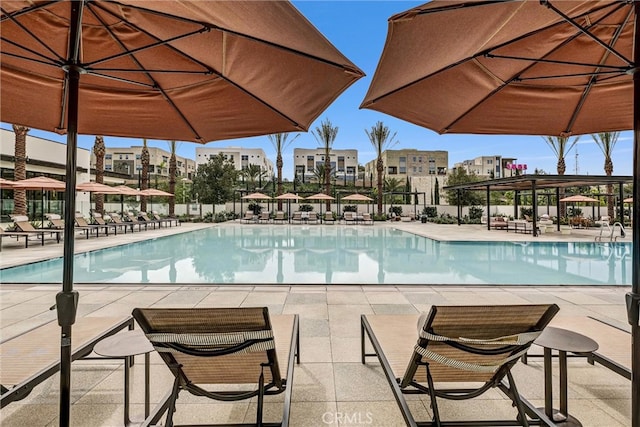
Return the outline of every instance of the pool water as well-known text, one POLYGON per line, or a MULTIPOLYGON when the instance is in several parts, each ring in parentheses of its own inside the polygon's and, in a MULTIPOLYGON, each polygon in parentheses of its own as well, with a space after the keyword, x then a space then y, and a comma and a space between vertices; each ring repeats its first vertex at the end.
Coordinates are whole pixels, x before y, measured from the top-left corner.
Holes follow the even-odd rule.
MULTIPOLYGON (((76 255, 74 267, 74 283, 201 283, 284 284, 486 284, 509 285, 563 285, 590 284, 629 285, 631 281, 631 243, 471 242, 442 242, 394 229, 378 227, 305 226, 269 225, 258 226, 226 225, 76 255)), ((62 258, 51 260, 0 270, 0 283, 62 283, 62 258)))

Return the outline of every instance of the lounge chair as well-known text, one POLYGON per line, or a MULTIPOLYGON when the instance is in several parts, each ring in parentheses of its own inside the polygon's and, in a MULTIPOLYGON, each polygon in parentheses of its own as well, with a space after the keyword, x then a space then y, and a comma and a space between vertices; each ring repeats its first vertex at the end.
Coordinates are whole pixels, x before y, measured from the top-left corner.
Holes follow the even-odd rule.
POLYGON ((111 220, 113 223, 123 227, 125 231, 125 235, 128 228, 129 229, 130 229, 132 233, 134 230, 134 225, 132 222, 128 221, 123 221, 123 219, 116 213, 111 213, 110 216, 111 220))
POLYGON ((366 213, 363 213, 360 219, 360 221, 364 224, 374 225, 373 224, 374 222, 370 214, 371 213, 364 212, 366 213))
POLYGON ((15 237, 18 242, 21 236, 25 238, 25 248, 28 248, 28 245, 29 237, 33 235, 34 234, 18 231, 5 231, 1 226, 0 229, 0 250, 1 252, 2 244, 2 238, 5 237, 15 237))
POLYGON ((278 222, 285 223, 283 222, 287 219, 284 212, 282 211, 277 211, 274 218, 274 223, 278 222))
POLYGON ((13 216, 14 226, 14 230, 12 231, 27 233, 32 236, 39 237, 42 245, 44 245, 45 235, 55 236, 58 244, 60 241, 61 235, 63 232, 62 230, 44 229, 36 229, 29 221, 27 216, 13 216))
POLYGON ((171 391, 146 420, 144 424, 154 424, 167 412, 165 426, 172 426, 177 397, 184 389, 195 395, 223 401, 238 401, 257 397, 256 423, 251 425, 288 426, 294 363, 299 363, 299 336, 297 315, 269 316, 267 307, 244 308, 135 308, 132 314, 175 378, 171 391), (281 423, 262 423, 264 396, 279 394, 285 392, 283 418, 281 423), (244 386, 234 392, 229 389, 230 384, 244 386), (281 376, 286 371, 286 377, 281 376))
MULTIPOLYGON (((2 362, 0 369, 0 380, 1 392, 0 407, 4 407, 10 403, 25 398, 32 390, 36 386, 60 370, 60 327, 56 321, 51 321, 0 343, 0 354, 2 362)), ((88 356, 97 342, 126 328, 133 329, 133 319, 129 316, 116 318, 110 317, 85 317, 79 318, 73 327, 73 334, 71 342, 71 357, 72 361, 88 356)))
POLYGON ((241 222, 250 223, 256 222, 255 216, 253 211, 247 211, 246 210, 245 215, 241 220, 241 222))
POLYGON ((64 222, 59 214, 57 214, 47 213, 46 215, 45 213, 45 217, 49 222, 49 228, 51 228, 63 230, 64 228, 64 222))
POLYGON ((117 235, 117 231, 122 228, 122 226, 114 223, 112 222, 108 222, 104 219, 100 213, 94 212, 91 215, 92 220, 94 225, 100 225, 106 227, 107 227, 107 231, 110 227, 115 232, 113 233, 117 235))
POLYGON ((270 212, 268 212, 264 211, 266 212, 261 212, 258 218, 258 222, 261 223, 263 222, 268 223, 270 222, 270 212))
POLYGON ((104 230, 105 235, 108 236, 109 227, 98 224, 89 224, 85 218, 80 213, 76 213, 75 222, 75 229, 77 230, 84 231, 87 239, 89 238, 89 233, 94 230, 96 237, 99 237, 100 230, 104 230))
POLYGON ((152 219, 148 216, 146 212, 140 212, 139 211, 137 220, 145 224, 152 225, 155 230, 156 226, 160 227, 162 222, 160 220, 152 219))
POLYGON ((157 212, 152 211, 148 215, 150 219, 156 220, 160 222, 165 224, 166 227, 168 223, 169 228, 173 224, 177 226, 181 224, 177 218, 166 217, 162 218, 157 212))
POLYGON ((356 216, 354 212, 349 211, 345 211, 343 215, 343 220, 344 218, 345 223, 356 223, 356 216))
POLYGON ((325 211, 324 217, 323 219, 324 223, 330 223, 335 224, 335 220, 334 215, 332 211, 327 211, 326 213, 325 211))
POLYGON ((303 215, 302 217, 303 212, 301 211, 295 211, 292 216, 291 221, 294 223, 302 223, 303 221, 303 215))
POLYGON ((600 216, 599 220, 598 220, 593 223, 602 227, 603 226, 610 225, 611 223, 610 217, 607 215, 604 215, 600 216))
POLYGON ((491 217, 490 222, 489 224, 490 228, 497 229, 507 229, 508 227, 508 223, 503 216, 499 216, 495 217, 491 217))
POLYGON ((138 219, 138 215, 133 212, 127 212, 126 214, 126 218, 133 226, 137 225, 138 227, 138 231, 142 231, 141 228, 143 225, 145 228, 145 232, 147 229, 148 223, 145 222, 138 219))
POLYGON ((315 212, 308 212, 308 216, 307 216, 306 220, 308 224, 317 224, 319 223, 318 214, 315 212))
POLYGON ((428 314, 418 315, 361 315, 361 360, 364 365, 367 356, 377 356, 407 425, 411 426, 452 425, 442 421, 436 398, 458 400, 474 398, 493 388, 498 388, 512 401, 517 410, 512 420, 490 421, 486 420, 456 421, 454 425, 528 425, 525 412, 537 418, 545 416, 520 397, 510 370, 527 350, 558 311, 558 305, 459 306, 433 306, 428 314), (408 407, 405 394, 429 394, 433 415, 432 421, 417 423, 408 407), (366 353, 365 333, 373 347, 375 353, 366 353), (445 388, 444 382, 449 386, 465 382, 464 387, 445 388), (506 376, 508 380, 508 387, 503 381, 506 376), (417 321, 418 331, 414 328, 417 321))

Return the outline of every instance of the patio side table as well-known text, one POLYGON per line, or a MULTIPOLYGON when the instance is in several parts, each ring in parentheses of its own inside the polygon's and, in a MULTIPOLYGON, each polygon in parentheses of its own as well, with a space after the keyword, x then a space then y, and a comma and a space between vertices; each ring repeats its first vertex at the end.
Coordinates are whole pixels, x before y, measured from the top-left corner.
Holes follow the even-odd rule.
POLYGON ((120 358, 124 359, 124 422, 127 426, 132 423, 129 416, 130 396, 130 368, 134 356, 144 354, 145 358, 145 420, 148 416, 150 411, 150 393, 149 389, 150 367, 150 352, 154 350, 153 346, 145 336, 143 332, 139 330, 132 330, 109 336, 95 345, 94 352, 99 355, 110 358, 120 358))
POLYGON ((569 330, 553 327, 546 327, 542 333, 533 343, 544 348, 545 401, 544 411, 547 417, 555 422, 557 426, 570 427, 582 427, 580 421, 568 414, 568 401, 567 397, 568 393, 567 370, 567 352, 584 355, 587 355, 597 350, 598 346, 597 342, 590 338, 581 334, 569 330), (558 351, 559 362, 560 386, 559 396, 560 404, 559 410, 553 409, 552 379, 552 350, 558 351))

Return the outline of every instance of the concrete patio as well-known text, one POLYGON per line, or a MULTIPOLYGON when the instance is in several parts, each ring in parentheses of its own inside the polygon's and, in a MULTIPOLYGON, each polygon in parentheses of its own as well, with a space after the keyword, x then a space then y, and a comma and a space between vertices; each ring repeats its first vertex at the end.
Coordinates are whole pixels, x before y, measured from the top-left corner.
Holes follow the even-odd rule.
MULTIPOLYGON (((273 285, 253 286, 229 285, 131 285, 77 285, 80 295, 79 316, 106 316, 127 315, 136 307, 214 307, 268 306, 271 314, 300 314, 301 364, 295 369, 291 415, 291 426, 343 426, 364 425, 388 427, 405 425, 377 360, 362 366, 360 362, 360 338, 359 319, 361 314, 405 314, 426 311, 433 304, 479 305, 492 304, 557 303, 561 309, 558 317, 592 316, 628 330, 624 298, 629 287, 567 286, 360 286, 273 285)), ((583 358, 569 358, 569 411, 586 426, 629 426, 631 408, 630 381, 599 365, 591 366, 583 358)), ((75 361, 72 366, 72 426, 117 426, 123 423, 123 366, 118 361, 75 361)), ((55 318, 55 312, 49 310, 60 285, 4 285, 0 287, 1 340, 5 340, 55 318)), ((595 231, 587 230, 566 235, 547 233, 538 237, 486 229, 480 226, 451 226, 398 222, 373 225, 377 227, 396 227, 441 240, 550 240, 593 241, 595 231)), ((0 423, 4 426, 57 426, 58 396, 58 375, 33 389, 31 395, 0 410, 0 423)), ((220 422, 251 422, 255 415, 255 402, 227 404, 181 394, 175 423, 220 422)), ((442 401, 440 408, 444 419, 458 419, 509 416, 515 413, 504 396, 495 391, 481 397, 461 402, 442 401)), ((4 267, 61 256, 63 246, 54 242, 27 248, 4 240, 0 264, 4 267)), ((180 227, 86 240, 76 238, 76 250, 80 252, 211 226, 207 224, 185 224, 180 227)), ((544 396, 542 359, 531 359, 528 365, 518 364, 514 372, 521 394, 538 406, 543 406, 544 396)), ((131 415, 139 423, 144 417, 144 358, 137 355, 133 375, 131 415)), ((169 390, 172 376, 156 354, 152 354, 151 407, 169 390)), ((280 415, 282 397, 267 400, 266 419, 275 422, 280 415)), ((428 419, 430 412, 428 399, 413 397, 411 402, 414 412, 428 419)), ((554 387, 558 384, 557 364, 554 368, 554 387)))

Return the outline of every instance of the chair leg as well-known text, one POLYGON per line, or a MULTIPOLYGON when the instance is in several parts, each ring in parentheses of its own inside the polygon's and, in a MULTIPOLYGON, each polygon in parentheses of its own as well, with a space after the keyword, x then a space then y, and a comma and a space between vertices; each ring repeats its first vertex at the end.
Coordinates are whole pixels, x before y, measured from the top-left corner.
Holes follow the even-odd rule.
POLYGON ((262 427, 263 423, 262 422, 263 415, 264 395, 264 369, 265 365, 263 364, 260 366, 262 367, 258 385, 259 389, 257 405, 256 426, 258 427, 262 427))
POLYGON ((441 427, 441 422, 435 394, 435 390, 433 381, 428 364, 425 365, 428 385, 430 393, 431 404, 433 412, 433 417, 436 427, 441 427))
POLYGON ((520 398, 519 393, 515 384, 515 382, 510 370, 507 372, 507 376, 509 383, 509 391, 511 395, 510 397, 514 403, 518 411, 518 418, 521 422, 524 427, 528 427, 529 425, 526 415, 524 406, 520 398))
POLYGON ((173 415, 175 411, 176 401, 178 396, 179 390, 179 379, 176 377, 174 381, 172 392, 168 405, 167 412, 166 427, 173 427, 173 415))

